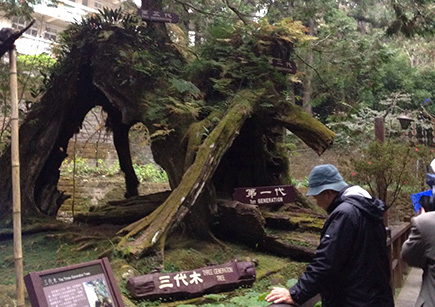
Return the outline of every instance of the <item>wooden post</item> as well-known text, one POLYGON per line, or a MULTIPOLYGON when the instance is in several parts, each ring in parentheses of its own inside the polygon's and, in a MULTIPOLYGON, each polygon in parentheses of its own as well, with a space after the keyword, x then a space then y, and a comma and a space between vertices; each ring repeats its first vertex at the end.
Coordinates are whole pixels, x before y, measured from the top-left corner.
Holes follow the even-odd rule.
MULTIPOLYGON (((377 117, 374 119, 375 131, 375 137, 376 141, 378 141, 382 143, 384 143, 385 139, 385 121, 383 117, 377 117)), ((387 192, 385 187, 386 185, 384 178, 383 178, 379 175, 378 174, 377 183, 377 194, 378 198, 385 202, 386 202, 387 198, 387 192)), ((386 210, 384 214, 384 223, 387 228, 388 225, 388 210, 386 210)))
POLYGON ((374 119, 375 131, 375 139, 380 142, 383 143, 385 140, 385 132, 384 125, 385 127, 385 122, 383 117, 377 117, 374 119))
POLYGON ((15 47, 9 50, 10 74, 11 108, 11 149, 12 183, 13 216, 14 250, 14 254, 16 277, 16 284, 17 306, 20 307, 24 306, 24 288, 23 265, 22 247, 21 226, 21 208, 20 185, 20 172, 19 149, 19 127, 18 104, 17 81, 16 52, 15 47))

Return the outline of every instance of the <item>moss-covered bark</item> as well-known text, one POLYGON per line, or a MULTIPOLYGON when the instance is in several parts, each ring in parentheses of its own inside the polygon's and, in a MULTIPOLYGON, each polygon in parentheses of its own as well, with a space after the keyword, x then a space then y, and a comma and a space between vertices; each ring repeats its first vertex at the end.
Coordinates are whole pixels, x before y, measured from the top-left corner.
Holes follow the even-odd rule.
POLYGON ((231 145, 241 128, 246 119, 252 114, 254 107, 261 95, 260 93, 244 90, 237 94, 232 102, 232 106, 228 112, 199 148, 194 162, 185 173, 181 182, 173 191, 166 201, 156 210, 148 216, 123 229, 121 232, 128 232, 123 238, 118 245, 118 249, 122 252, 127 252, 131 255, 138 257, 156 248, 158 253, 163 251, 164 244, 169 230, 179 224, 190 209, 195 204, 196 200, 203 190, 205 184, 209 181, 220 161, 223 155, 231 145))
POLYGON ((304 111, 298 106, 283 100, 279 104, 278 111, 274 111, 274 119, 278 125, 279 124, 291 131, 297 136, 306 144, 320 155, 332 144, 335 137, 335 133, 329 129, 327 127, 304 111))

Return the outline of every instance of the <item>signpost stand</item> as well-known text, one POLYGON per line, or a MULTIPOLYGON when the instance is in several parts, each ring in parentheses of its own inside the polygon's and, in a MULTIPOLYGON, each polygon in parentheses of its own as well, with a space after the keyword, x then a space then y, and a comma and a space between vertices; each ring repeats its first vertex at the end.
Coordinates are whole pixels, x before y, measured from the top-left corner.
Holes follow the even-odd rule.
POLYGON ((255 265, 251 262, 237 262, 233 261, 222 265, 216 265, 197 269, 190 271, 185 271, 177 273, 154 273, 130 278, 126 286, 130 291, 133 297, 152 300, 161 299, 167 300, 186 299, 196 297, 206 294, 233 290, 241 286, 251 286, 255 280, 255 265))
POLYGON ((137 11, 139 12, 138 13, 142 18, 142 20, 148 21, 170 23, 178 23, 179 19, 179 16, 173 13, 164 12, 160 11, 146 10, 141 9, 137 11))
POLYGON ((296 74, 297 70, 297 67, 295 62, 294 61, 290 61, 279 59, 272 59, 271 62, 272 66, 276 67, 276 69, 284 73, 292 74, 296 74))
POLYGON ((107 258, 97 260, 59 268, 51 269, 39 272, 33 272, 28 274, 24 278, 32 307, 80 306, 100 306, 125 307, 123 302, 121 293, 117 285, 108 260, 107 258))
POLYGON ((296 193, 293 186, 287 185, 282 185, 278 186, 249 187, 238 188, 234 189, 233 199, 242 203, 250 204, 255 205, 264 205, 279 204, 290 203, 295 202, 296 198, 296 193))

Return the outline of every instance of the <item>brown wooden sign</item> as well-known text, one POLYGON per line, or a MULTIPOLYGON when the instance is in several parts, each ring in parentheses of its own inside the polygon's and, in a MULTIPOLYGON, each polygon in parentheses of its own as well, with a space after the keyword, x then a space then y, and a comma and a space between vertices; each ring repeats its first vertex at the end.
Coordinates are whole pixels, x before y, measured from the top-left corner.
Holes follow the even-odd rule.
POLYGON ((290 203, 295 202, 296 198, 296 194, 293 186, 289 185, 281 185, 279 186, 251 187, 238 188, 234 189, 233 199, 242 203, 260 205, 275 204, 279 204, 290 203))
POLYGON ((251 262, 230 262, 222 265, 211 266, 189 271, 184 271, 176 273, 154 273, 130 278, 127 283, 127 287, 131 293, 133 297, 152 300, 161 299, 185 299, 199 296, 209 293, 215 293, 232 290, 242 286, 251 286, 255 280, 255 265, 251 262))
POLYGON ((159 11, 143 10, 138 10, 138 14, 142 17, 142 20, 149 21, 159 22, 178 23, 179 19, 179 18, 178 14, 159 11))
POLYGON ((29 299, 32 307, 59 307, 82 306, 99 306, 124 307, 121 294, 117 285, 107 257, 99 260, 58 268, 37 272, 28 273, 24 278, 25 284, 29 295, 29 299))
POLYGON ((297 71, 297 67, 295 62, 293 61, 286 61, 278 59, 272 59, 271 62, 272 66, 276 67, 279 71, 290 74, 295 74, 297 71))

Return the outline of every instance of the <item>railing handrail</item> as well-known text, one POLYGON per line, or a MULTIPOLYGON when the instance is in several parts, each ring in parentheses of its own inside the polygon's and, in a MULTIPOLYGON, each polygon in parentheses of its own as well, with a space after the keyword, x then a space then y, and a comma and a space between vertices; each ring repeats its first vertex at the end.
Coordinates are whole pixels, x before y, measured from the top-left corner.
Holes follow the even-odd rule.
POLYGON ((411 223, 409 222, 406 223, 397 228, 392 229, 391 232, 390 236, 387 239, 387 246, 389 246, 400 238, 403 234, 407 233, 410 229, 411 227, 411 223))
POLYGON ((401 287, 403 282, 403 275, 407 273, 407 264, 403 260, 401 256, 401 249, 403 244, 409 236, 411 229, 411 223, 407 222, 393 229, 388 231, 387 246, 390 252, 389 256, 390 260, 391 278, 391 285, 393 289, 393 294, 395 288, 401 287))

